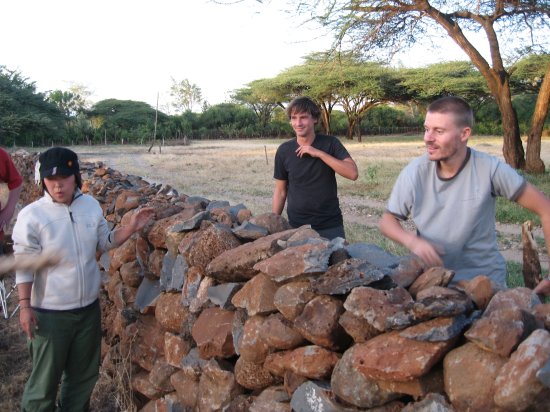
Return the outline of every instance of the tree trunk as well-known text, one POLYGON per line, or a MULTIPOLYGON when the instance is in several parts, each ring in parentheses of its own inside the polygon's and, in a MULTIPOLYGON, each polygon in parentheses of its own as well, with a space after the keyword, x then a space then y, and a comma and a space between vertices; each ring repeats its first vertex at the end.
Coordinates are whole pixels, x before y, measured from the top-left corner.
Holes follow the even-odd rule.
POLYGON ((355 130, 357 122, 357 119, 350 117, 348 117, 348 123, 346 135, 346 138, 350 140, 353 140, 353 137, 355 130))
POLYGON ((322 105, 321 110, 321 121, 324 131, 325 134, 330 135, 331 133, 331 113, 329 109, 328 111, 324 105, 322 105))
POLYGON ((525 154, 521 140, 517 116, 516 112, 512 105, 512 101, 509 87, 501 86, 496 100, 500 110, 502 118, 503 134, 503 155, 506 162, 515 169, 525 169, 525 154))
POLYGON ((526 170, 531 173, 536 173, 540 174, 545 172, 545 166, 540 156, 541 148, 541 139, 545 121, 548 114, 550 102, 550 65, 548 65, 537 99, 533 115, 531 121, 531 125, 528 134, 526 152, 526 170))

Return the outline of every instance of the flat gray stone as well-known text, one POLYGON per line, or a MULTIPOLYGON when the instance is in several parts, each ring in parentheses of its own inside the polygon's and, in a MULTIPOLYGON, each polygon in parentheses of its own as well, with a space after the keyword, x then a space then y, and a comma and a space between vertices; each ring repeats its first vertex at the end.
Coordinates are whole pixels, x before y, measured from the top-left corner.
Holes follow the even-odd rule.
POLYGON ((254 224, 248 221, 245 221, 240 225, 232 229, 233 234, 240 239, 245 240, 255 240, 268 235, 269 233, 267 229, 263 227, 254 224))
POLYGON ((343 261, 330 267, 324 274, 312 280, 311 285, 312 289, 315 293, 322 294, 339 295, 346 294, 354 288, 360 286, 367 286, 374 282, 381 280, 386 274, 376 266, 360 259, 352 258, 343 261))
POLYGON ((136 294, 135 303, 141 312, 143 313, 145 308, 153 305, 158 298, 161 292, 160 282, 158 278, 154 280, 144 277, 140 285, 136 294))
POLYGON ((229 282, 231 283, 225 283, 209 287, 207 293, 208 297, 212 303, 224 309, 234 308, 231 302, 232 297, 241 289, 244 283, 229 282))
POLYGON ((375 266, 382 268, 396 268, 399 264, 401 258, 387 252, 376 245, 362 242, 364 243, 357 243, 346 246, 345 249, 351 257, 363 260, 375 266))
POLYGON ((345 407, 342 405, 336 403, 332 398, 333 398, 329 383, 322 381, 306 381, 296 389, 292 396, 290 404, 293 411, 296 412, 357 412, 359 409, 345 407))
POLYGON ((170 232, 178 232, 189 231, 197 229, 200 227, 202 221, 210 219, 210 211, 201 211, 189 219, 174 225, 170 228, 170 232))

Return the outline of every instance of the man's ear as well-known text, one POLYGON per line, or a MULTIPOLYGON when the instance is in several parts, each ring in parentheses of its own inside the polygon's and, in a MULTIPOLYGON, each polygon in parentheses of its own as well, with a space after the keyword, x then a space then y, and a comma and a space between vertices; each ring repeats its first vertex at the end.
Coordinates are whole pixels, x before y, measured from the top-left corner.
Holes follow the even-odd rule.
POLYGON ((465 127, 462 129, 461 136, 461 141, 463 142, 467 142, 470 136, 471 136, 472 130, 470 127, 465 127))

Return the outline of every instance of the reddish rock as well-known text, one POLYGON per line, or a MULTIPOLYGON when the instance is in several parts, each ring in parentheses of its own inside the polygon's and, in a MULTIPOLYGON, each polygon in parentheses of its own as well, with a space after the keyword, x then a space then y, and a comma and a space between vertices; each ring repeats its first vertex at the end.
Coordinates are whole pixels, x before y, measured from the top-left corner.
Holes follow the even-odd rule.
POLYGON ((166 240, 166 234, 172 226, 178 223, 186 220, 194 216, 196 212, 192 209, 184 209, 184 210, 165 218, 157 220, 148 232, 147 240, 155 247, 167 249, 166 240))
POLYGON ((500 370, 505 363, 507 359, 496 354, 482 349, 472 343, 467 343, 449 352, 445 357, 443 361, 445 390, 456 411, 493 411, 497 409, 493 400, 494 392, 494 382, 500 370))
POLYGON ((422 290, 432 286, 442 286, 444 287, 448 285, 454 276, 454 271, 446 269, 442 267, 432 267, 423 272, 413 283, 408 289, 409 293, 414 297, 416 297, 417 293, 422 290))
POLYGON ((382 389, 375 380, 367 377, 359 370, 353 360, 356 356, 355 352, 360 348, 356 345, 348 349, 337 363, 332 373, 330 384, 333 391, 337 398, 357 407, 362 408, 371 408, 385 404, 401 396, 394 391, 382 389))
POLYGON ((488 316, 493 311, 500 309, 508 309, 514 307, 528 311, 531 311, 536 305, 541 303, 540 298, 530 289, 522 287, 518 287, 516 288, 503 290, 496 293, 489 303, 483 315, 488 316))
POLYGON ((325 272, 328 268, 328 264, 332 250, 329 242, 325 240, 314 243, 307 243, 289 247, 274 255, 255 264, 253 268, 267 275, 276 282, 287 282, 291 280, 299 278, 305 275, 319 274, 325 272))
POLYGON ((219 224, 206 224, 204 221, 200 229, 191 236, 189 243, 186 248, 180 251, 184 256, 189 266, 197 266, 205 269, 210 262, 216 257, 228 250, 235 248, 241 244, 239 241, 227 226, 219 224))
POLYGON ((339 299, 326 295, 322 295, 314 298, 306 304, 303 311, 294 321, 294 326, 306 339, 315 344, 331 350, 340 351, 348 347, 351 342, 351 337, 347 334, 339 323, 340 316, 344 311, 343 304, 339 299))
POLYGON ((272 213, 264 213, 251 218, 250 222, 258 226, 265 228, 269 234, 272 234, 285 231, 291 229, 291 228, 287 220, 278 214, 272 213))
POLYGON ((195 408, 197 404, 198 396, 199 385, 199 381, 198 377, 183 370, 179 370, 172 374, 170 378, 170 382, 177 392, 178 398, 183 405, 191 408, 195 408))
POLYGON ((298 230, 292 229, 286 231, 273 234, 228 250, 215 257, 208 265, 206 269, 208 275, 220 281, 235 282, 246 281, 253 277, 260 272, 252 267, 257 263, 273 255, 282 249, 277 245, 277 240, 286 240, 298 230))
POLYGON ((124 263, 131 262, 136 260, 136 239, 135 235, 126 240, 122 245, 115 249, 111 261, 111 271, 115 271, 119 269, 124 263))
POLYGON ((248 209, 240 209, 237 213, 237 221, 240 225, 241 224, 246 221, 250 220, 250 219, 252 216, 252 212, 248 209))
POLYGON ((148 260, 148 264, 147 268, 149 272, 157 278, 160 278, 163 264, 164 257, 167 251, 164 249, 154 249, 150 254, 148 260))
POLYGON ((370 339, 382 333, 368 322, 367 320, 361 317, 355 315, 348 311, 346 311, 339 317, 339 322, 346 332, 346 333, 352 337, 355 343, 365 342, 370 339))
POLYGON ((426 267, 423 261, 418 257, 414 255, 409 255, 400 259, 399 265, 394 269, 392 270, 391 275, 392 280, 400 287, 407 288, 417 279, 419 275, 425 271, 426 267))
POLYGON ((357 287, 351 291, 344 304, 344 308, 356 316, 364 318, 374 327, 380 331, 387 331, 393 329, 400 329, 409 325, 412 320, 409 311, 414 302, 408 291, 400 287, 394 288, 388 291, 375 289, 368 287, 357 287))
POLYGON ((211 360, 205 365, 200 379, 198 395, 197 410, 203 412, 211 412, 223 410, 225 406, 229 405, 232 399, 243 392, 243 388, 236 382, 234 374, 230 371, 223 369, 215 360, 211 360))
POLYGON ((543 367, 550 358, 550 332, 543 329, 536 329, 527 339, 522 342, 511 356, 509 361, 501 368, 494 383, 495 387, 494 401, 500 407, 506 410, 520 411, 531 410, 546 410, 540 408, 550 404, 550 389, 543 385, 536 377, 537 371, 543 367))
POLYGON ((132 362, 149 371, 153 368, 154 362, 159 358, 164 357, 164 331, 153 316, 139 316, 137 321, 129 325, 125 330, 121 340, 121 351, 124 355, 130 353, 132 362))
POLYGON ((140 393, 149 399, 157 399, 161 397, 163 393, 161 389, 154 386, 149 380, 149 373, 145 371, 141 371, 131 376, 131 386, 132 390, 140 393))
POLYGON ((143 271, 141 267, 136 260, 130 262, 124 263, 120 268, 120 274, 122 279, 126 285, 136 288, 139 286, 143 278, 143 271))
POLYGON ((417 378, 428 372, 454 345, 454 340, 446 342, 428 342, 418 341, 401 337, 399 332, 395 331, 380 335, 364 343, 356 344, 356 347, 353 360, 354 366, 366 376, 373 379, 386 380, 405 381, 417 378))
POLYGON ((200 355, 203 359, 209 359, 213 357, 223 358, 227 358, 235 355, 235 351, 231 332, 234 313, 220 308, 206 308, 199 316, 192 328, 192 335, 199 349, 200 355))
POLYGON ((269 347, 279 350, 286 350, 293 349, 305 343, 304 337, 294 328, 292 324, 279 313, 276 313, 269 316, 263 323, 261 327, 261 335, 263 339, 269 347))
POLYGON ((465 337, 483 349, 491 351, 507 358, 511 353, 536 327, 536 320, 533 315, 521 309, 513 307, 509 309, 501 309, 492 311, 489 315, 478 319, 469 330, 465 333, 465 337))
POLYGON ((235 364, 235 378, 238 384, 247 389, 254 390, 266 388, 274 382, 274 378, 268 370, 264 368, 263 363, 247 362, 243 357, 239 357, 235 364))
POLYGON ((249 316, 253 316, 259 314, 268 314, 276 311, 276 308, 274 304, 274 296, 278 287, 270 278, 263 274, 259 274, 250 280, 235 294, 231 300, 231 303, 236 307, 246 309, 249 316))
POLYGON ((189 313, 187 309, 181 304, 181 297, 179 294, 169 293, 161 293, 156 302, 155 313, 155 317, 161 326, 170 331, 176 333, 181 333, 184 320, 186 319, 189 313))
POLYGON ((268 355, 264 363, 264 367, 273 374, 278 376, 283 377, 286 371, 292 372, 298 375, 313 379, 321 379, 329 377, 339 358, 338 354, 318 346, 311 345, 305 346, 289 351, 276 352, 268 355))
POLYGON ((547 304, 541 304, 537 305, 533 308, 532 312, 538 321, 539 323, 543 324, 545 329, 550 330, 550 303, 545 303, 547 304))
POLYGON ((173 334, 167 331, 164 336, 164 352, 166 361, 168 364, 180 368, 182 359, 186 356, 191 348, 191 342, 187 340, 180 336, 173 334))
POLYGON ((490 278, 484 275, 479 275, 467 282, 464 287, 465 292, 474 303, 478 309, 485 310, 489 302, 498 290, 498 286, 494 284, 490 278))
POLYGON ((150 383, 156 388, 158 388, 164 393, 174 391, 174 387, 170 382, 170 376, 176 372, 177 368, 167 363, 164 358, 160 358, 155 361, 152 369, 149 374, 148 378, 150 383))
POLYGON ((416 399, 425 397, 431 393, 438 393, 443 394, 445 393, 444 384, 443 369, 438 367, 439 368, 434 368, 426 374, 414 379, 405 382, 391 381, 381 381, 383 380, 376 381, 381 389, 388 392, 409 395, 416 399))
POLYGON ((274 304, 278 311, 287 319, 291 321, 294 321, 296 317, 300 314, 307 303, 316 296, 311 290, 309 281, 295 281, 283 285, 278 288, 274 296, 274 304))
POLYGON ((265 319, 261 316, 253 316, 245 322, 241 338, 238 345, 238 351, 241 357, 245 361, 253 363, 262 363, 270 352, 270 348, 263 337, 263 326, 265 319))
POLYGON ((115 211, 119 216, 123 216, 127 211, 137 208, 143 200, 141 193, 135 190, 122 190, 118 195, 116 199, 115 206, 115 211))

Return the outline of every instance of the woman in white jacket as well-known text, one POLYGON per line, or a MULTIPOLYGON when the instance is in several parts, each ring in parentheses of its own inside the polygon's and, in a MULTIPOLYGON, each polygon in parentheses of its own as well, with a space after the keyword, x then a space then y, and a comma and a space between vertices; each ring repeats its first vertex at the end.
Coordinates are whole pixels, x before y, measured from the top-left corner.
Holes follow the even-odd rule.
POLYGON ((134 233, 145 226, 155 212, 150 208, 143 208, 133 214, 129 224, 111 232, 98 202, 92 197, 81 192, 81 179, 77 154, 70 150, 59 146, 46 151, 40 155, 40 178, 44 188, 44 196, 26 207, 19 213, 13 233, 15 259, 43 253, 57 253, 61 259, 57 265, 39 270, 35 273, 28 271, 16 271, 20 309, 20 324, 29 339, 29 347, 32 358, 33 368, 23 394, 22 411, 51 411, 55 410, 76 412, 88 410, 90 397, 99 373, 101 332, 99 294, 101 278, 96 259, 96 252, 109 250, 120 245, 134 233), (61 383, 58 404, 56 398, 61 383))

